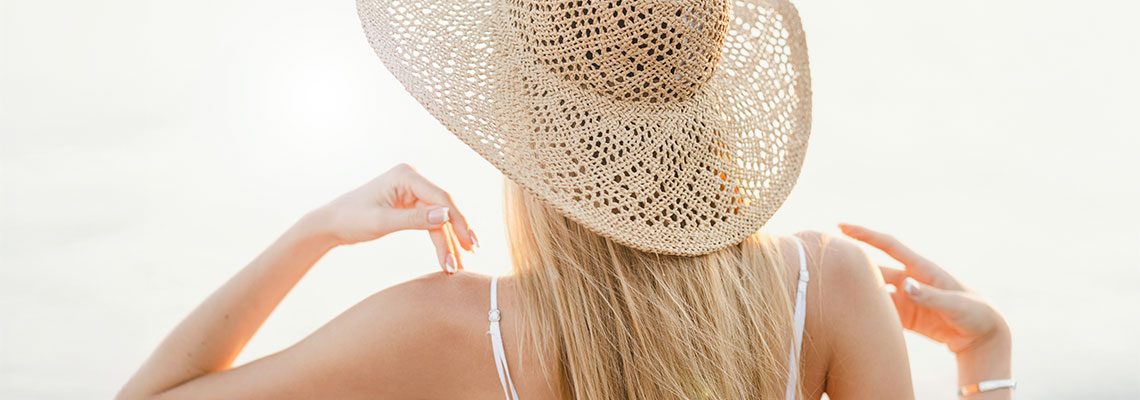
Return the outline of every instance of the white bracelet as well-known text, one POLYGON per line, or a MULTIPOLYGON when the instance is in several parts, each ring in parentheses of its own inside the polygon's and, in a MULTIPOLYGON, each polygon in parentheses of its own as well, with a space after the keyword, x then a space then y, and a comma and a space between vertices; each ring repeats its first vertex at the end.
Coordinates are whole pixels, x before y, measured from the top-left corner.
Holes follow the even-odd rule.
POLYGON ((990 380, 979 382, 975 384, 963 386, 959 388, 958 393, 959 396, 966 396, 974 394, 1009 388, 1012 389, 1016 388, 1016 382, 1012 379, 1000 379, 998 380, 990 380))

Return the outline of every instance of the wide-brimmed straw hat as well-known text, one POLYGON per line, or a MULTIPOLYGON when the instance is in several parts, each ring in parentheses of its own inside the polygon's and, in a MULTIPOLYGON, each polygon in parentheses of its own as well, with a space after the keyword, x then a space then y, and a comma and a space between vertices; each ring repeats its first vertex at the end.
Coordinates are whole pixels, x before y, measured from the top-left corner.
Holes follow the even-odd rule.
POLYGON ((786 0, 733 1, 721 0, 358 0, 358 13, 371 46, 390 71, 422 105, 460 139, 516 183, 592 231, 635 249, 656 253, 691 256, 705 254, 736 244, 759 229, 786 199, 799 174, 810 131, 811 94, 807 50, 797 10, 786 0))

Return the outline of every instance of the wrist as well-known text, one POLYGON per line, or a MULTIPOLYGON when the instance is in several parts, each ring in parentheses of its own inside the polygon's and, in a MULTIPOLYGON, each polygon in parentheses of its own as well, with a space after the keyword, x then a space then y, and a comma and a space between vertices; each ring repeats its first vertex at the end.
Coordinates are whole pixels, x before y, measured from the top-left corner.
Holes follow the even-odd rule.
POLYGON ((332 217, 323 207, 309 212, 300 218, 290 229, 291 234, 306 243, 316 247, 320 247, 326 249, 331 249, 340 245, 340 241, 330 227, 332 226, 330 221, 332 217))
POLYGON ((958 381, 960 386, 975 384, 982 381, 1012 378, 1011 362, 1012 346, 1012 339, 1010 331, 1007 325, 1002 320, 997 329, 973 346, 956 354, 958 367, 958 381))

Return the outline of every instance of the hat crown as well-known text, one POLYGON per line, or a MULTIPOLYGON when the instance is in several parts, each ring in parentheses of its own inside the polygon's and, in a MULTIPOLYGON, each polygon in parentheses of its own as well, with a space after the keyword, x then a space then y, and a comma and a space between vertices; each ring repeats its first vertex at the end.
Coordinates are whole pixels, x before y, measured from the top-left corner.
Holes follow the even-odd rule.
POLYGON ((729 2, 721 0, 672 0, 650 1, 612 0, 582 0, 578 1, 539 1, 530 3, 526 8, 528 15, 517 15, 522 30, 530 33, 527 47, 536 55, 535 64, 568 85, 618 101, 653 103, 668 103, 684 101, 693 97, 714 73, 722 52, 730 16, 729 2))

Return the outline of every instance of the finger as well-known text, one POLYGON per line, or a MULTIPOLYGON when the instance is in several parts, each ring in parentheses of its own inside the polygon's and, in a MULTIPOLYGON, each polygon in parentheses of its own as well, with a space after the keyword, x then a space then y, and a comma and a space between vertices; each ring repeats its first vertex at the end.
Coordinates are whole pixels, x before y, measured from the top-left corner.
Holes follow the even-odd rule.
POLYGON ((445 273, 452 274, 456 271, 456 261, 453 254, 456 252, 452 249, 451 241, 447 238, 447 234, 444 228, 441 227, 436 229, 432 229, 428 231, 430 237, 436 250, 438 262, 445 273))
POLYGON ((906 277, 906 271, 894 268, 879 266, 879 270, 883 278, 885 283, 901 288, 906 277))
POLYGON ((961 314, 964 308, 968 306, 967 300, 960 291, 945 290, 919 283, 912 278, 907 277, 904 281, 904 291, 908 297, 920 306, 934 310, 956 315, 961 314))
POLYGON ((454 232, 454 228, 452 224, 449 223, 444 225, 445 237, 449 240, 450 244, 451 253, 455 261, 455 266, 456 270, 464 270, 461 254, 458 250, 460 247, 457 242, 454 232))
MULTIPOLYGON (((915 330, 918 318, 919 311, 919 307, 901 288, 902 285, 897 285, 900 287, 896 290, 887 290, 887 293, 893 305, 901 324, 904 329, 915 330)), ((884 289, 895 289, 896 285, 887 285, 884 289)))
POLYGON ((918 307, 913 300, 909 298, 907 294, 900 290, 890 294, 891 300, 894 305, 899 318, 904 329, 913 330, 915 326, 918 307))
POLYGON ((908 275, 915 278, 924 283, 946 290, 964 290, 965 286, 950 274, 934 263, 910 249, 892 236, 860 226, 847 224, 839 225, 844 234, 878 248, 897 260, 903 262, 908 275))
POLYGON ((924 266, 931 263, 930 262, 910 249, 892 236, 860 226, 848 224, 839 224, 841 231, 846 235, 854 239, 861 241, 881 250, 893 258, 903 263, 909 268, 915 266, 924 266))
POLYGON ((464 215, 453 209, 450 214, 451 223, 454 237, 456 238, 459 245, 456 249, 462 248, 468 251, 474 252, 477 247, 477 240, 474 233, 471 229, 464 215))
POLYGON ((405 172, 408 178, 408 184, 416 198, 430 204, 445 206, 449 208, 449 220, 454 226, 454 230, 459 242, 464 249, 472 250, 475 240, 465 217, 459 210, 449 193, 440 188, 413 170, 408 169, 405 172))
POLYGON ((431 206, 403 209, 385 209, 381 216, 382 235, 398 231, 412 229, 427 230, 441 228, 449 219, 449 211, 447 207, 431 206))

